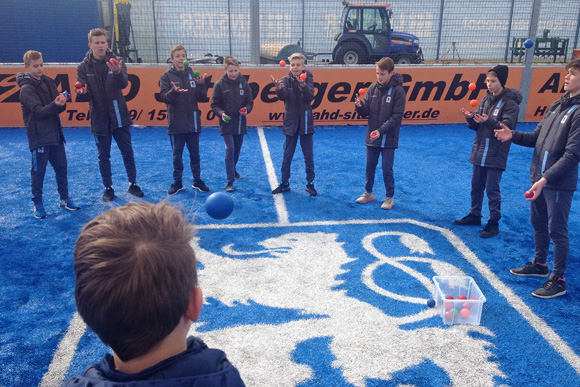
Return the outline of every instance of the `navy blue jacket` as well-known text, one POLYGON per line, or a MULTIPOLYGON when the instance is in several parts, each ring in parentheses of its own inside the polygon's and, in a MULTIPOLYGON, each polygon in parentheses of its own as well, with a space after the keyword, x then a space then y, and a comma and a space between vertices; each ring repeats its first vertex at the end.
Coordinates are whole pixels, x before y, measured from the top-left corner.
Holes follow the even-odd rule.
POLYGON ((107 353, 98 364, 91 365, 80 375, 63 382, 62 387, 122 387, 153 386, 182 387, 208 387, 212 386, 227 387, 241 387, 245 386, 237 370, 229 361, 223 351, 215 349, 209 349, 201 339, 189 336, 187 343, 187 350, 175 356, 169 358, 147 369, 135 374, 126 374, 115 369, 113 356, 107 353))
POLYGON ((401 74, 395 72, 387 84, 382 85, 377 82, 370 86, 364 98, 361 102, 361 107, 355 106, 356 111, 362 116, 366 118, 368 115, 368 121, 365 142, 366 146, 386 148, 398 148, 399 134, 406 103, 406 97, 404 89, 402 88, 403 78, 401 74), (369 134, 375 130, 379 130, 381 136, 372 140, 369 134))
POLYGON ((52 78, 42 75, 41 80, 34 79, 28 72, 17 74, 17 83, 20 87, 20 99, 22 110, 24 123, 26 128, 30 150, 45 146, 61 145, 60 143, 65 141, 59 114, 66 109, 66 105, 60 106, 53 102, 59 93, 52 78))
POLYGON ((558 190, 576 190, 578 179, 578 165, 580 161, 580 95, 570 98, 567 92, 561 99, 553 103, 544 117, 533 132, 524 132, 512 131, 512 143, 535 148, 530 169, 530 181, 534 183, 544 177, 548 180, 546 187, 558 190))
POLYGON ((110 133, 109 128, 115 129, 133 124, 129 112, 122 90, 128 86, 128 78, 127 69, 124 62, 120 74, 115 74, 107 69, 104 80, 99 73, 99 69, 107 65, 103 62, 117 57, 109 50, 107 50, 105 61, 97 61, 94 57, 92 51, 87 52, 85 59, 77 66, 77 79, 83 86, 88 85, 88 93, 83 95, 78 95, 78 101, 83 102, 89 102, 90 109, 91 133, 95 135, 106 135, 110 133))
POLYGON ((207 89, 204 83, 197 84, 194 78, 193 72, 190 67, 186 67, 184 71, 178 71, 173 64, 161 77, 160 82, 160 94, 162 101, 167 104, 168 114, 168 134, 198 133, 201 132, 201 113, 198 107, 198 102, 205 102, 207 99, 207 89), (173 89, 172 82, 181 89, 187 89, 189 92, 178 92, 173 89))
POLYGON ((246 126, 247 124, 246 116, 242 116, 239 111, 242 107, 246 108, 248 114, 253 110, 253 98, 251 90, 245 77, 240 72, 236 80, 231 80, 225 72, 220 79, 214 85, 211 103, 211 108, 219 120, 220 132, 221 135, 241 135, 246 134, 247 130, 246 126), (224 112, 232 119, 228 122, 223 121, 221 117, 224 112))
POLYGON ((276 89, 277 96, 285 105, 285 110, 283 122, 283 134, 292 136, 297 133, 300 135, 315 133, 312 108, 311 103, 314 97, 314 87, 313 76, 310 71, 306 70, 304 72, 307 76, 305 81, 306 85, 303 89, 291 72, 281 79, 280 85, 276 89))
POLYGON ((495 96, 489 93, 483 98, 475 114, 488 114, 488 119, 482 123, 477 123, 471 118, 467 118, 467 127, 477 132, 472 148, 472 152, 469 160, 472 164, 477 165, 505 170, 506 168, 511 141, 501 142, 495 136, 494 129, 500 129, 499 123, 502 123, 514 131, 516 128, 519 111, 519 105, 523 99, 522 95, 517 89, 505 88, 499 95, 495 96))

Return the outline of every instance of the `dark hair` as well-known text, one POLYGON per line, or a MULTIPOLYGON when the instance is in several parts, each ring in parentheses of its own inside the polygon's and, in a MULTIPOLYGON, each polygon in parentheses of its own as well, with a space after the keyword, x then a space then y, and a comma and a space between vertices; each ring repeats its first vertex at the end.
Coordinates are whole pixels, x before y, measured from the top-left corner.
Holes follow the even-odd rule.
POLYGON ((392 59, 388 57, 384 57, 380 59, 380 60, 376 62, 376 66, 380 69, 384 71, 388 71, 389 73, 393 72, 395 67, 392 59))
POLYGON ((566 65, 566 70, 568 70, 571 68, 573 68, 580 71, 580 59, 575 59, 571 61, 566 65))
POLYGON ((86 323, 106 345, 110 346, 121 360, 126 361, 142 356, 174 330, 188 309, 191 290, 197 286, 196 263, 194 251, 190 244, 194 234, 193 228, 178 210, 170 206, 165 201, 158 204, 144 203, 129 203, 125 206, 109 210, 86 224, 76 242, 74 250, 74 270, 76 278, 75 296, 78 312, 86 323))

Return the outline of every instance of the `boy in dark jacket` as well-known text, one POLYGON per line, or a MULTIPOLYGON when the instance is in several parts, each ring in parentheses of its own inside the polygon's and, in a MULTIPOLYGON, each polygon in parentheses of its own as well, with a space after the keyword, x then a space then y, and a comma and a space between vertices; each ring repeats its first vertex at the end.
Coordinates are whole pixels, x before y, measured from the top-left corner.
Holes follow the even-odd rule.
POLYGON ((495 130, 496 136, 501 141, 511 141, 515 144, 534 148, 530 171, 530 180, 533 184, 525 196, 531 205, 531 223, 534 230, 535 253, 533 259, 522 267, 510 269, 511 273, 518 276, 527 276, 548 277, 547 257, 550 243, 552 239, 554 261, 552 273, 542 287, 532 292, 533 296, 541 298, 552 298, 566 294, 565 272, 567 267, 569 251, 568 219, 571 208, 572 199, 578 183, 578 166, 580 159, 580 59, 575 59, 566 66, 567 73, 564 83, 565 93, 560 100, 553 103, 544 117, 533 132, 528 133, 511 130, 507 125, 500 124, 501 129, 495 130))
POLYGON ((282 132, 285 136, 283 160, 281 170, 281 184, 271 192, 275 194, 290 191, 289 180, 290 176, 292 159, 299 139, 304 158, 307 184, 306 191, 311 196, 317 196, 317 192, 314 186, 314 177, 315 179, 313 152, 313 141, 314 127, 311 103, 314 97, 314 86, 312 73, 306 69, 305 56, 300 53, 295 53, 288 58, 290 63, 290 71, 282 80, 278 80, 271 76, 272 81, 275 85, 278 98, 284 102, 285 108, 282 132))
POLYGON ((198 319, 203 302, 202 290, 198 287, 195 253, 190 244, 194 234, 193 227, 188 224, 180 212, 166 203, 154 204, 142 202, 108 210, 85 225, 76 243, 73 254, 76 281, 75 296, 78 313, 86 323, 114 353, 105 355, 99 363, 91 365, 80 375, 64 382, 63 386, 210 386, 239 387, 244 386, 238 371, 229 361, 222 350, 208 348, 201 339, 187 336, 192 322, 198 319))
POLYGON ((116 141, 122 156, 130 185, 128 191, 132 196, 143 197, 144 193, 136 183, 136 169, 131 139, 130 127, 132 123, 122 90, 127 87, 128 83, 127 69, 122 60, 117 60, 116 56, 109 50, 105 29, 92 29, 88 35, 90 49, 87 53, 85 58, 77 68, 77 79, 83 85, 82 89, 77 89, 78 101, 89 102, 91 122, 91 132, 94 136, 98 151, 99 166, 100 172, 105 189, 102 200, 106 202, 113 200, 115 196, 112 184, 112 178, 110 156, 112 137, 116 141))
POLYGON ((458 225, 481 225, 483 195, 485 190, 487 194, 490 217, 485 227, 479 235, 483 238, 489 238, 499 234, 499 221, 501 217, 501 199, 500 184, 502 175, 506 168, 511 141, 503 142, 496 140, 494 130, 502 123, 511 129, 515 131, 519 112, 519 106, 523 97, 517 89, 505 88, 508 76, 508 67, 504 65, 497 65, 487 72, 486 81, 488 92, 481 102, 475 113, 470 112, 463 108, 460 110, 467 120, 467 128, 477 131, 469 160, 473 165, 473 173, 471 183, 471 207, 468 215, 453 222, 458 225))
POLYGON ((192 187, 206 193, 210 190, 201 179, 201 173, 199 147, 199 135, 201 131, 201 113, 198 108, 198 101, 206 100, 207 94, 205 83, 206 74, 195 77, 191 68, 184 65, 187 58, 187 53, 183 45, 176 45, 171 50, 172 65, 160 78, 160 97, 167 104, 168 114, 168 131, 173 152, 173 174, 174 182, 168 190, 168 195, 173 195, 183 189, 182 178, 184 166, 183 161, 183 151, 186 144, 188 149, 190 158, 190 166, 194 180, 192 187))
POLYGON ((243 142, 243 137, 247 132, 247 122, 246 115, 252 111, 253 107, 253 96, 247 80, 239 71, 240 63, 234 56, 229 56, 224 59, 225 72, 214 86, 211 102, 211 107, 216 116, 219 117, 220 134, 222 135, 226 148, 225 162, 227 178, 227 184, 225 189, 228 193, 234 191, 234 179, 242 179, 236 168, 243 142))
POLYGON ((355 201, 362 204, 375 200, 373 189, 376 167, 378 163, 379 156, 382 157, 383 178, 386 191, 386 198, 380 208, 390 210, 394 205, 394 191, 395 185, 393 169, 395 150, 398 146, 399 134, 406 103, 405 91, 402 87, 403 80, 402 75, 394 71, 394 63, 391 58, 386 57, 376 62, 376 72, 377 82, 370 86, 363 100, 357 95, 355 99, 355 109, 363 117, 369 116, 365 139, 365 144, 367 148, 365 193, 355 201))
POLYGON ((43 203, 43 183, 48 161, 53 167, 55 172, 60 201, 59 207, 74 211, 81 209, 69 199, 67 172, 67 159, 64 145, 65 141, 59 114, 65 110, 67 98, 63 93, 59 93, 53 79, 43 75, 44 67, 42 53, 32 50, 25 53, 23 60, 27 72, 17 74, 17 82, 20 87, 20 101, 32 158, 31 179, 32 200, 34 204, 34 217, 43 219, 47 216, 43 203))

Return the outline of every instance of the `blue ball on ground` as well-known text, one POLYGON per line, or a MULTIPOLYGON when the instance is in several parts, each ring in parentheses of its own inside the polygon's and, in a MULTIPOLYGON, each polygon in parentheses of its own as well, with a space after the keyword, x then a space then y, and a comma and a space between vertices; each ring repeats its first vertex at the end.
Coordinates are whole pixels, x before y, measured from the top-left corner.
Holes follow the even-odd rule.
POLYGON ((221 220, 227 218, 232 213, 234 208, 234 204, 233 200, 230 195, 222 192, 217 192, 210 195, 206 200, 205 206, 207 214, 211 217, 215 219, 221 220))
POLYGON ((534 44, 533 40, 531 39, 527 39, 524 43, 524 47, 527 48, 532 48, 534 44))
POLYGON ((436 303, 434 299, 430 298, 427 302, 427 306, 430 308, 433 308, 436 304, 436 303))

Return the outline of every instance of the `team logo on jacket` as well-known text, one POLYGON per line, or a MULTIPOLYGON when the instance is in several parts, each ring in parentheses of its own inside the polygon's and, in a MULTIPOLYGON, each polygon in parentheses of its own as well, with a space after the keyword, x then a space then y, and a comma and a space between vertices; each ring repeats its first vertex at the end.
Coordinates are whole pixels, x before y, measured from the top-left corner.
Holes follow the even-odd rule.
POLYGON ((240 89, 240 95, 243 96, 244 94, 244 90, 242 89, 240 89))
POLYGON ((191 88, 195 88, 196 86, 196 82, 192 80, 190 82, 190 86, 191 88))
POLYGON ((391 101, 391 96, 387 96, 386 99, 386 103, 390 103, 391 101))
POLYGON ((493 113, 492 115, 495 117, 497 117, 499 113, 499 109, 497 108, 496 108, 493 113))
POLYGON ((560 123, 563 124, 567 121, 568 117, 568 114, 565 114, 560 123))

